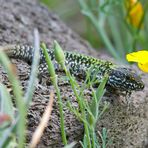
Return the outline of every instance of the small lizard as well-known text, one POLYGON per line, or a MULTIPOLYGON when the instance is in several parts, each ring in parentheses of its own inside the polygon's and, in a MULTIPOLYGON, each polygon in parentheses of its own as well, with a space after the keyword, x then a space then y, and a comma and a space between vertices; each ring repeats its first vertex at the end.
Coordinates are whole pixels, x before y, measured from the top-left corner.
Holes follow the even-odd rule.
MULTIPOLYGON (((97 79, 99 83, 105 73, 109 74, 109 77, 106 86, 112 88, 115 90, 123 91, 128 92, 143 90, 144 88, 144 84, 139 76, 134 72, 130 69, 125 67, 119 66, 108 61, 106 61, 98 59, 88 56, 71 52, 64 51, 65 57, 65 63, 68 67, 71 73, 72 74, 83 79, 87 78, 86 77, 86 74, 92 66, 91 72, 92 76, 95 72, 96 74, 96 79, 97 79)), ((10 58, 16 58, 21 59, 28 63, 29 64, 31 64, 34 53, 34 48, 30 46, 26 45, 9 45, 1 48, 10 58)), ((39 71, 45 73, 43 72, 47 72, 47 66, 42 50, 40 50, 40 62, 39 71)), ((52 49, 47 49, 52 61, 54 62, 55 68, 57 71, 61 68, 55 60, 55 56, 54 53, 52 49)))

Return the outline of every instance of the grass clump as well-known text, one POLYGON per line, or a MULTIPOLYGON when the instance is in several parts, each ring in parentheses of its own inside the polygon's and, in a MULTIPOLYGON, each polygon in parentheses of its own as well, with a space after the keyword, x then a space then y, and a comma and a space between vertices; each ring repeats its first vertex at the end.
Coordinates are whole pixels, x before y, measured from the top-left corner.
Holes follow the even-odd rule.
MULTIPOLYGON (((17 113, 15 113, 13 104, 9 93, 4 85, 0 83, 0 105, 1 103, 0 112, 1 112, 0 117, 0 147, 10 147, 8 146, 23 148, 26 142, 26 133, 25 135, 26 128, 27 112, 29 105, 32 100, 33 93, 35 88, 34 85, 36 81, 39 62, 39 39, 38 34, 39 33, 35 32, 36 36, 35 45, 35 50, 31 73, 26 94, 22 91, 20 83, 17 77, 13 67, 10 62, 6 55, 0 50, 0 62, 4 67, 8 74, 8 77, 12 85, 15 100, 16 104, 17 113)), ((68 68, 65 64, 65 58, 64 53, 62 49, 59 44, 55 40, 53 49, 54 47, 55 58, 61 66, 65 72, 66 76, 68 79, 76 99, 78 103, 78 108, 71 106, 71 100, 67 100, 66 107, 75 115, 77 119, 83 123, 84 127, 84 133, 83 140, 79 142, 83 148, 92 148, 101 147, 106 148, 109 143, 107 136, 107 130, 104 128, 99 134, 101 141, 97 140, 99 139, 96 134, 96 125, 102 114, 105 112, 109 105, 110 104, 106 103, 101 108, 101 99, 104 94, 105 90, 105 85, 108 79, 107 73, 102 80, 99 86, 96 90, 93 88, 94 82, 95 84, 95 79, 90 79, 91 74, 91 68, 87 73, 86 79, 82 85, 83 86, 79 86, 74 76, 72 76, 68 68), (90 88, 92 92, 92 97, 90 101, 87 100, 84 93, 84 90, 90 88)), ((58 105, 60 114, 60 118, 61 134, 63 144, 67 147, 73 147, 77 142, 73 142, 69 146, 66 137, 66 132, 63 107, 64 107, 60 93, 60 90, 58 86, 58 76, 57 76, 52 62, 47 52, 45 44, 42 44, 41 47, 45 56, 46 61, 48 66, 48 70, 58 98, 58 105)), ((30 147, 34 147, 39 141, 34 141, 35 137, 31 143, 30 147)), ((39 126, 38 131, 43 131, 45 125, 42 122, 42 126, 39 126)), ((51 114, 51 109, 46 109, 50 111, 51 114)), ((50 104, 51 108, 52 106, 51 102, 50 104)), ((45 113, 45 115, 50 116, 45 113)), ((41 135, 37 138, 41 137, 41 135)))
POLYGON ((22 88, 16 74, 15 69, 6 55, 1 51, 0 52, 0 62, 7 72, 9 81, 11 82, 15 100, 16 104, 17 112, 15 115, 14 107, 9 93, 5 86, 2 84, 0 84, 0 106, 1 104, 0 111, 0 122, 1 120, 0 126, 1 130, 0 131, 0 147, 16 146, 20 148, 23 148, 26 138, 26 133, 25 135, 26 129, 26 122, 27 110, 31 101, 34 90, 34 84, 36 80, 38 68, 39 60, 39 39, 38 32, 39 31, 35 30, 35 51, 34 56, 31 73, 29 81, 28 88, 25 94, 26 95, 23 95, 22 88), (8 126, 2 126, 4 125, 9 122, 10 123, 6 125, 8 126))
MULTIPOLYGON (((109 104, 107 103, 104 105, 102 111, 100 108, 101 98, 103 97, 105 90, 105 85, 108 79, 108 75, 106 74, 102 80, 102 81, 97 89, 98 90, 94 90, 92 86, 93 86, 94 82, 92 78, 90 81, 90 72, 87 73, 86 81, 84 82, 83 86, 80 87, 77 83, 75 79, 70 73, 70 72, 66 66, 65 63, 65 57, 61 47, 60 46, 55 40, 54 42, 54 46, 55 58, 59 64, 60 64, 69 80, 71 86, 75 96, 78 103, 78 108, 74 108, 71 104, 70 100, 67 101, 67 106, 70 111, 83 123, 84 127, 84 137, 82 142, 81 143, 82 146, 85 147, 94 148, 99 146, 100 145, 96 137, 95 128, 96 130, 96 124, 101 115, 105 112, 108 107, 109 104), (92 99, 89 103, 86 99, 84 95, 84 90, 90 88, 91 88, 92 92, 92 99)), ((105 148, 105 147, 107 144, 106 136, 105 134, 107 133, 105 129, 103 129, 102 144, 103 147, 105 148)))

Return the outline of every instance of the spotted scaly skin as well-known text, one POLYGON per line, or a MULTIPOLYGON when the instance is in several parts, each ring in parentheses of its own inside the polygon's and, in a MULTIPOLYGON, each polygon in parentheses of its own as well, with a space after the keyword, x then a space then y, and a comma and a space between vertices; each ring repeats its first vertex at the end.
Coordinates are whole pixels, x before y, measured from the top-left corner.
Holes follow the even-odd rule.
MULTIPOLYGON (((107 87, 110 87, 116 90, 124 91, 128 92, 135 91, 143 90, 144 86, 144 84, 139 76, 130 69, 128 68, 118 66, 108 61, 101 60, 91 57, 71 52, 64 52, 66 61, 65 60, 65 64, 69 69, 71 73, 72 74, 83 79, 87 78, 86 77, 86 73, 91 70, 91 74, 92 76, 95 72, 95 76, 99 83, 105 73, 109 74, 109 78, 107 83, 107 87)), ((11 58, 16 58, 21 59, 30 64, 32 63, 32 59, 34 54, 34 48, 30 46, 26 45, 21 45, 23 46, 17 45, 11 45, 7 46, 0 48, 3 49, 6 54, 11 58)), ((48 71, 47 70, 47 66, 42 50, 40 50, 40 62, 39 71, 43 73, 48 71)), ((55 68, 55 70, 60 71, 61 69, 57 62, 56 63, 55 58, 53 50, 49 49, 48 48, 48 52, 50 57, 54 64, 55 68)))

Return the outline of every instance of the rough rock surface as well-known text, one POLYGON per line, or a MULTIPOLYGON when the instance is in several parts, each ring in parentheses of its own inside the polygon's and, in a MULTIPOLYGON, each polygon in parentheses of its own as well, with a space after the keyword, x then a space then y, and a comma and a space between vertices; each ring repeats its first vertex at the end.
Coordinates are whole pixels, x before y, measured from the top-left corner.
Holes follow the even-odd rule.
MULTIPOLYGON (((93 50, 86 41, 83 40, 63 23, 56 15, 49 11, 43 6, 34 0, 0 0, 0 44, 3 45, 11 43, 22 43, 32 44, 33 40, 33 32, 34 28, 38 28, 40 35, 41 40, 47 43, 47 45, 51 48, 53 40, 57 40, 62 46, 66 50, 76 51, 81 52, 85 54, 90 55, 97 57, 103 57, 104 59, 108 59, 108 56, 100 53, 100 55, 93 50)), ((103 126, 108 129, 110 138, 113 141, 110 147, 123 148, 135 148, 144 147, 145 143, 147 139, 148 121, 148 77, 146 74, 142 74, 143 79, 146 85, 144 91, 135 93, 132 96, 132 108, 130 105, 129 109, 126 104, 122 104, 120 100, 122 100, 121 98, 114 98, 115 100, 119 100, 112 104, 109 110, 101 119, 98 124, 98 130, 101 130, 103 126)), ((36 89, 31 106, 29 110, 28 117, 28 141, 29 141, 39 122, 41 116, 48 101, 49 95, 53 88, 49 82, 49 78, 46 76, 41 84, 36 84, 36 89)), ((59 124, 59 115, 56 101, 55 97, 54 108, 52 113, 52 117, 43 135, 38 147, 61 147, 61 142, 59 124)), ((76 120, 74 116, 65 108, 66 125, 66 129, 68 137, 69 142, 74 140, 78 141, 82 138, 83 128, 82 124, 76 120)), ((28 73, 31 67, 24 62, 20 60, 13 60, 11 61, 17 65, 18 73, 21 83, 25 91, 29 77, 28 73)), ((62 97, 66 99, 71 98, 73 101, 73 105, 77 106, 75 99, 71 90, 70 86, 61 83, 60 88, 62 95, 62 97)), ((9 87, 10 85, 7 79, 7 76, 0 66, 0 77, 1 81, 9 87)), ((89 96, 90 92, 86 92, 86 96, 90 97, 89 96)))

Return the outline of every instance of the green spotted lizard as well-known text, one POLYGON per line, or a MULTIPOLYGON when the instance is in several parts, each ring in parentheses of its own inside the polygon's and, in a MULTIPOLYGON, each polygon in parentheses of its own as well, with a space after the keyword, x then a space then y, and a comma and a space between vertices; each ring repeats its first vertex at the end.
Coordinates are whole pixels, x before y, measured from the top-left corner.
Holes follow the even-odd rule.
MULTIPOLYGON (((77 77, 81 76, 81 78, 85 80, 87 71, 92 67, 93 67, 91 70, 91 74, 96 73, 96 78, 99 82, 106 72, 107 73, 109 74, 109 77, 106 85, 116 90, 124 91, 129 92, 143 90, 144 88, 144 84, 139 76, 134 72, 130 69, 125 67, 119 66, 108 61, 106 61, 98 59, 88 56, 71 52, 64 51, 65 57, 65 64, 69 69, 71 73, 77 77)), ((26 45, 9 45, 3 47, 4 52, 11 58, 16 58, 21 59, 30 64, 31 64, 34 53, 34 48, 30 46, 26 45)), ((42 50, 40 50, 40 62, 39 71, 42 72, 47 72, 47 66, 42 50)), ((50 55, 51 59, 55 64, 55 69, 59 71, 60 66, 56 63, 54 54, 53 50, 49 49, 48 48, 49 57, 50 55)))

